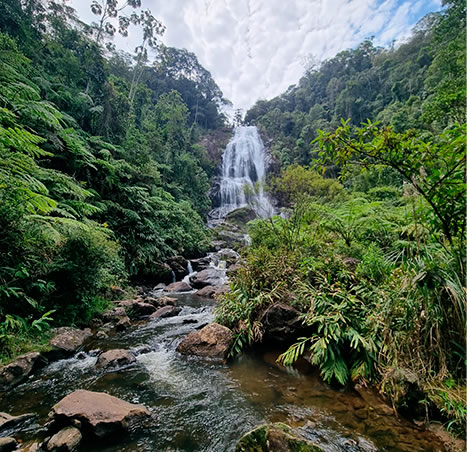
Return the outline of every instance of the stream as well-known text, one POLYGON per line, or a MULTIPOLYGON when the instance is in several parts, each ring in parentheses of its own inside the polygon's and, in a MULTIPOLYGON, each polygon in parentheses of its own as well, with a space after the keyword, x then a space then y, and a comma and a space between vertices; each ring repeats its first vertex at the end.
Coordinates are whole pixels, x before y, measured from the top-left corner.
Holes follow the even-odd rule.
MULTIPOLYGON (((352 389, 337 390, 324 383, 306 361, 299 361, 296 368, 286 369, 276 365, 277 351, 261 351, 245 354, 228 364, 179 355, 175 350, 178 343, 187 333, 213 320, 213 301, 190 294, 178 295, 178 303, 183 309, 179 316, 142 323, 104 340, 93 340, 87 343, 85 350, 68 359, 51 363, 12 391, 1 396, 0 410, 15 414, 34 412, 39 414, 41 425, 45 422, 50 408, 64 396, 77 389, 104 391, 130 402, 143 404, 153 412, 154 424, 145 430, 131 433, 113 443, 86 444, 80 450, 93 451, 197 451, 216 452, 233 451, 237 442, 242 435, 259 424, 267 422, 286 422, 327 451, 439 451, 444 449, 437 439, 429 432, 419 430, 412 424, 398 419, 369 391, 365 398, 352 389), (136 365, 113 371, 95 370, 97 350, 107 350, 113 348, 126 348, 138 353, 136 365)), ((36 425, 23 433, 22 440, 27 441, 45 435, 45 429, 36 425)))

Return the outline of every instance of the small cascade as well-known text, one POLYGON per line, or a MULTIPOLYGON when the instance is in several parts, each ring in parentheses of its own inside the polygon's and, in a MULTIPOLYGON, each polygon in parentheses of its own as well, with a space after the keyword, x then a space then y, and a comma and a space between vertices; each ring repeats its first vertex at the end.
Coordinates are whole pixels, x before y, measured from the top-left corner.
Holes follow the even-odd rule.
POLYGON ((223 156, 217 201, 217 207, 210 212, 210 218, 215 219, 222 219, 230 212, 238 208, 248 206, 254 209, 258 216, 265 218, 273 215, 274 209, 263 187, 266 171, 266 157, 263 143, 256 127, 252 126, 242 126, 235 129, 234 135, 228 144, 223 156))
POLYGON ((187 266, 187 270, 188 274, 189 275, 193 273, 193 270, 191 262, 188 260, 187 266))

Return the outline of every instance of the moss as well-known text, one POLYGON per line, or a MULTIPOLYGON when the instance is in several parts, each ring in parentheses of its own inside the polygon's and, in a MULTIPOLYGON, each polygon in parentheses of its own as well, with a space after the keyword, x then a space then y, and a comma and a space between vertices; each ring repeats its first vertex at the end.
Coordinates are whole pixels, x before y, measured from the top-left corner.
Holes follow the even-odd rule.
POLYGON ((243 436, 237 445, 236 452, 271 452, 279 450, 294 452, 322 452, 322 449, 309 441, 295 435, 290 427, 282 423, 273 424, 260 426, 243 436))

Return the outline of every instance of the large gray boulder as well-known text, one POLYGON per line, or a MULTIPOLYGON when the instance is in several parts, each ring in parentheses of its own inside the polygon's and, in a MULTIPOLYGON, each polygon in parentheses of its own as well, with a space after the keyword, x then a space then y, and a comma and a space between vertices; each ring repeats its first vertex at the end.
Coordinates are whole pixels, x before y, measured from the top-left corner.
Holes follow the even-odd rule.
POLYGON ((0 391, 7 391, 24 380, 33 370, 37 364, 39 364, 41 356, 39 352, 31 352, 18 357, 12 362, 4 366, 0 367, 0 391))
POLYGON ((120 433, 142 426, 145 420, 150 417, 150 412, 143 405, 130 403, 105 393, 82 390, 77 390, 68 395, 60 401, 53 407, 49 417, 58 425, 80 425, 82 433, 89 433, 99 438, 103 438, 120 433))
POLYGON ((181 341, 177 347, 177 351, 186 355, 193 355, 205 357, 225 359, 230 349, 233 339, 233 332, 228 328, 216 323, 212 323, 197 331, 192 332, 181 341))
POLYGON ((225 280, 225 273, 221 270, 214 268, 209 268, 199 272, 195 274, 190 277, 190 282, 192 286, 197 289, 200 289, 206 286, 220 286, 224 284, 225 280))
POLYGON ((127 350, 123 349, 112 349, 114 350, 109 350, 101 354, 98 358, 96 364, 97 368, 119 367, 126 366, 132 364, 136 361, 134 354, 127 350))

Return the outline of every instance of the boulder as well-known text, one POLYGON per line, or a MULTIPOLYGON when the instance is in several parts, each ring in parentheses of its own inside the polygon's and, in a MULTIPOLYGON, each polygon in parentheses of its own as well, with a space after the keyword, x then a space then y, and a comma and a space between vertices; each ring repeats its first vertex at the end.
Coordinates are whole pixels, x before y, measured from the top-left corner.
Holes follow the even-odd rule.
POLYGON ((168 265, 170 266, 175 275, 177 280, 182 279, 185 275, 189 274, 187 269, 188 265, 188 261, 182 256, 173 256, 167 260, 168 265))
POLYGON ((41 356, 39 352, 31 352, 18 357, 12 362, 4 366, 0 367, 0 391, 6 391, 23 381, 34 369, 39 364, 41 356))
POLYGON ((14 438, 10 437, 3 437, 1 438, 0 439, 0 452, 9 452, 15 450, 17 447, 17 442, 14 438))
POLYGON ((225 278, 224 272, 221 270, 213 268, 209 268, 201 271, 195 274, 190 277, 190 281, 191 285, 195 288, 200 289, 206 286, 220 286, 224 284, 225 278))
POLYGON ((301 313, 296 309, 284 303, 276 303, 269 306, 260 314, 259 319, 264 328, 264 340, 268 340, 280 342, 294 340, 306 330, 300 317, 301 313))
POLYGON ((76 390, 61 400, 53 407, 49 417, 58 425, 67 425, 79 423, 83 433, 89 433, 99 438, 104 438, 116 434, 123 433, 129 430, 141 426, 144 420, 150 417, 150 413, 143 405, 130 403, 105 393, 82 390, 76 390))
POLYGON ((228 267, 228 268, 226 271, 227 276, 231 277, 232 276, 236 275, 238 272, 243 266, 243 265, 239 263, 236 263, 232 265, 228 267))
POLYGON ((234 210, 228 213, 225 219, 226 222, 237 225, 241 227, 245 227, 248 222, 253 220, 257 218, 257 214, 252 208, 248 207, 243 207, 234 210))
POLYGON ((29 425, 37 421, 38 417, 36 414, 30 413, 25 414, 17 416, 13 416, 7 413, 0 412, 0 435, 3 436, 7 434, 14 434, 22 430, 29 425))
POLYGON ((175 306, 177 303, 177 298, 170 297, 166 296, 162 296, 158 298, 157 297, 158 302, 158 306, 160 306, 161 307, 170 305, 171 306, 175 306))
POLYGON ((206 286, 201 289, 200 289, 194 294, 201 297, 210 298, 214 298, 217 288, 213 286, 206 286))
POLYGON ((182 309, 180 307, 172 306, 168 305, 161 308, 160 308, 150 316, 151 319, 160 318, 164 318, 176 316, 180 313, 182 309))
POLYGON ((102 315, 104 321, 108 322, 113 323, 117 331, 122 331, 128 328, 131 324, 130 318, 128 316, 124 307, 122 306, 118 306, 106 312, 102 315))
POLYGON ((57 359, 70 356, 80 349, 85 341, 87 339, 92 335, 91 330, 87 328, 83 330, 71 327, 62 327, 54 330, 54 336, 50 341, 51 351, 46 353, 48 358, 57 359))
POLYGON ((240 257, 240 255, 235 251, 231 249, 221 249, 217 254, 219 259, 226 262, 227 266, 234 264, 240 257))
POLYGON ((228 353, 233 340, 233 332, 228 328, 213 322, 202 328, 201 330, 192 332, 181 341, 177 347, 177 351, 183 354, 189 354, 206 357, 226 359, 228 353))
POLYGON ((192 267, 194 271, 201 271, 210 268, 211 257, 207 256, 204 257, 190 260, 192 267))
POLYGON ((61 430, 50 438, 46 445, 46 450, 56 452, 72 452, 76 451, 82 439, 82 435, 80 431, 75 427, 70 426, 61 430))
POLYGON ((166 286, 166 284, 164 283, 160 283, 156 285, 156 286, 152 289, 156 291, 159 290, 163 290, 166 286))
POLYGON ((150 265, 139 272, 138 277, 142 282, 146 282, 148 283, 152 282, 163 283, 168 284, 172 282, 173 278, 172 269, 167 263, 155 262, 150 265))
POLYGON ((100 355, 99 356, 96 363, 96 367, 100 368, 115 367, 120 367, 132 364, 136 361, 134 354, 127 350, 123 349, 114 349, 105 352, 100 355))
POLYGON ((192 290, 192 287, 184 281, 179 281, 181 282, 175 282, 167 286, 165 290, 167 292, 187 292, 192 290))
POLYGON ((236 446, 235 452, 324 452, 321 448, 309 441, 296 435, 288 425, 280 423, 265 425, 258 427, 244 435, 236 446))
POLYGON ((143 317, 151 314, 156 311, 157 308, 152 304, 141 301, 141 299, 136 299, 134 300, 127 300, 116 302, 120 307, 124 307, 125 310, 128 315, 133 318, 143 317))

